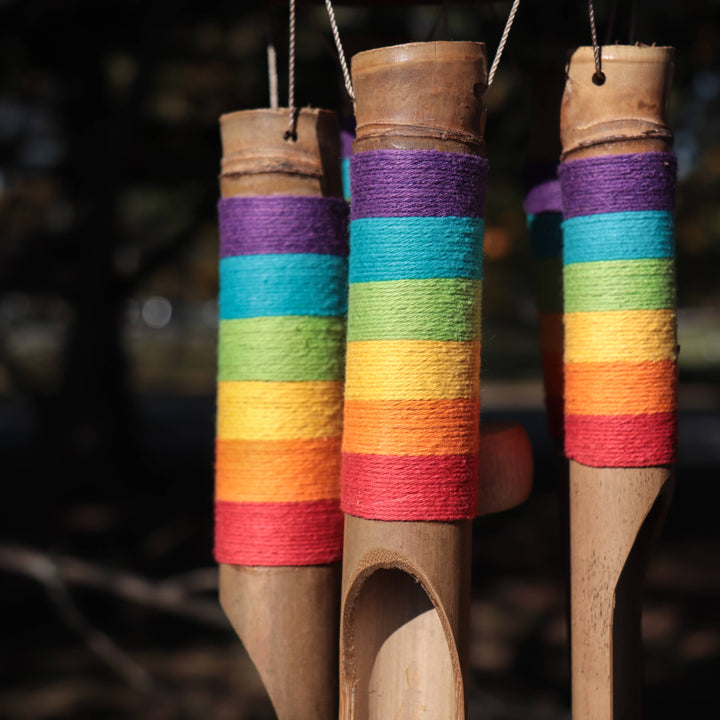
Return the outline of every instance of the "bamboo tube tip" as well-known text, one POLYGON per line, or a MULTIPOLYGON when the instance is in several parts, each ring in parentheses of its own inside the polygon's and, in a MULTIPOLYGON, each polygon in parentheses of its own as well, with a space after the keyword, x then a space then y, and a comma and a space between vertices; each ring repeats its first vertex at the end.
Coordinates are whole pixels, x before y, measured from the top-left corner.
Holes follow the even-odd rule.
MULTIPOLYGON (((674 58, 674 47, 649 45, 639 43, 634 45, 622 45, 618 44, 601 46, 601 62, 608 61, 616 61, 626 63, 653 63, 663 63, 674 58)), ((581 46, 569 51, 570 61, 576 64, 583 63, 594 65, 594 48, 590 46, 581 46)))
POLYGON ((644 151, 668 151, 672 146, 672 134, 668 126, 667 116, 675 50, 671 47, 610 45, 602 48, 600 65, 602 78, 597 75, 592 47, 580 47, 571 53, 566 69, 566 84, 561 107, 561 138, 563 149, 563 160, 606 154, 614 154, 644 151))
POLYGON ((410 149, 434 149, 485 155, 484 131, 485 111, 480 99, 487 85, 487 57, 484 43, 439 41, 426 43, 412 43, 364 51, 352 57, 352 73, 356 99, 357 139, 353 147, 355 152, 387 148, 410 149))
POLYGON ((354 55, 351 61, 352 72, 363 72, 378 66, 408 62, 467 61, 478 61, 486 63, 486 47, 484 43, 473 41, 434 41, 430 42, 415 42, 377 48, 360 52, 354 55))
POLYGON ((304 108, 297 110, 296 137, 287 137, 290 115, 288 108, 271 109, 267 108, 237 111, 220 116, 220 130, 223 152, 220 179, 222 197, 237 195, 318 195, 342 197, 342 186, 340 170, 339 124, 335 112, 314 108, 304 108))

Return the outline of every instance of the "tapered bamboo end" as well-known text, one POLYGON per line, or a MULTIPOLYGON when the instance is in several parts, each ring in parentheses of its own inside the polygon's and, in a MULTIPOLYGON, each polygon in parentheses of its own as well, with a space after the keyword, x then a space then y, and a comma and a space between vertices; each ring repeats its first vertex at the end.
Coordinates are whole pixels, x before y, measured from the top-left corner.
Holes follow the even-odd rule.
POLYGON ((220 565, 220 603, 257 669, 279 720, 337 720, 337 685, 340 567, 336 564, 323 566, 262 568, 220 565))
POLYGON ((669 507, 674 481, 671 467, 643 468, 591 468, 570 460, 571 613, 573 716, 593 720, 618 720, 643 717, 641 632, 642 588, 647 567, 669 507))

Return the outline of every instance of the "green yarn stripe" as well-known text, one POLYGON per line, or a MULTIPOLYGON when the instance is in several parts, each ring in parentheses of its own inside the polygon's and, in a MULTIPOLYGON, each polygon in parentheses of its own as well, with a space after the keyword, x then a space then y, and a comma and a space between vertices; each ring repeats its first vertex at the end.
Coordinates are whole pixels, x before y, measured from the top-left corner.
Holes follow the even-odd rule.
POLYGON ((534 259, 535 276, 536 296, 539 311, 545 313, 563 313, 563 262, 561 257, 549 259, 534 259))
POLYGON ((218 355, 218 381, 329 381, 342 380, 344 376, 345 319, 337 317, 293 316, 274 316, 239 319, 221 320, 219 328, 218 355))
POLYGON ((584 262, 565 265, 564 273, 565 312, 582 312, 624 310, 651 310, 675 308, 675 280, 674 263, 671 258, 584 262))
POLYGON ((349 292, 348 341, 377 340, 423 340, 468 341, 480 338, 480 300, 482 280, 461 278, 426 279, 381 281, 350 284, 349 292))

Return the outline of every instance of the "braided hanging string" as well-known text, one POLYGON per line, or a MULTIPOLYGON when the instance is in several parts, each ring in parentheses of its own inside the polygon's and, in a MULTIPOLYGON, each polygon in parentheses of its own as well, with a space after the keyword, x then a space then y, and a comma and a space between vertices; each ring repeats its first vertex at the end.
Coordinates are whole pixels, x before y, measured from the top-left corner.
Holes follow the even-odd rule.
POLYGON ((347 205, 342 199, 330 197, 267 196, 223 198, 219 204, 221 247, 220 274, 220 308, 216 470, 216 523, 215 554, 218 562, 245 565, 309 565, 338 561, 342 551, 342 515, 339 509, 339 494, 347 277, 347 205))
POLYGON ((496 73, 506 44, 516 15, 519 8, 519 4, 520 0, 514 0, 507 20, 496 52, 488 76, 488 81, 487 86, 488 88, 492 85, 496 73))
POLYGON ((557 164, 553 162, 538 162, 527 165, 527 190, 524 203, 530 237, 530 244, 534 267, 546 407, 549 431, 558 448, 562 450, 563 434, 563 335, 562 232, 562 202, 560 184, 557 175, 557 164))
POLYGON ((593 2, 593 0, 588 0, 588 4, 589 16, 595 68, 595 72, 593 76, 592 80, 595 85, 600 85, 604 84, 606 78, 601 69, 601 49, 599 45, 597 31, 595 13, 593 2))
POLYGON ((562 164, 560 170, 564 212, 565 376, 565 455, 584 464, 599 467, 637 467, 662 465, 675 461, 677 440, 677 357, 674 246, 674 204, 677 161, 672 153, 651 152, 574 160, 562 164))
POLYGON ((340 63, 346 90, 351 100, 355 102, 355 96, 351 78, 340 37, 339 30, 332 5, 331 0, 325 0, 326 7, 331 26, 331 29, 338 54, 338 58, 340 63))
POLYGON ((342 508, 351 515, 380 520, 452 520, 475 517, 477 506, 479 423, 480 319, 483 219, 487 161, 471 155, 427 150, 377 150, 355 154, 351 161, 351 243, 343 466, 342 508))
POLYGON ((289 55, 288 78, 288 105, 289 111, 288 128, 285 134, 285 140, 295 140, 296 136, 298 112, 295 106, 295 66, 296 44, 296 0, 289 0, 289 55))

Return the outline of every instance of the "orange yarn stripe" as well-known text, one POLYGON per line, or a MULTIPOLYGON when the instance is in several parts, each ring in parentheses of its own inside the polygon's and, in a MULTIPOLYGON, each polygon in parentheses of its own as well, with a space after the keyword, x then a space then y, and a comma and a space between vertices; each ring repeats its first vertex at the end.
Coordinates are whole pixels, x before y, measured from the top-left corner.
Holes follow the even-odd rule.
POLYGON ((674 411, 676 404, 677 382, 677 364, 673 361, 654 362, 570 363, 565 366, 566 398, 566 413, 577 415, 628 415, 661 413, 674 411))
POLYGON ((217 439, 216 444, 216 500, 234 502, 278 502, 311 501, 338 498, 340 490, 341 458, 341 437, 324 439, 254 441, 217 439))
POLYGON ((343 452, 350 453, 391 455, 444 455, 477 453, 479 445, 479 424, 477 420, 479 409, 479 400, 473 399, 456 400, 404 401, 371 401, 349 400, 345 403, 345 422, 343 438, 343 452))

